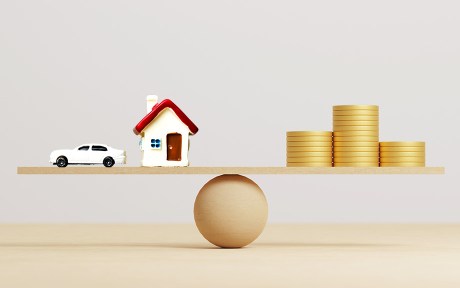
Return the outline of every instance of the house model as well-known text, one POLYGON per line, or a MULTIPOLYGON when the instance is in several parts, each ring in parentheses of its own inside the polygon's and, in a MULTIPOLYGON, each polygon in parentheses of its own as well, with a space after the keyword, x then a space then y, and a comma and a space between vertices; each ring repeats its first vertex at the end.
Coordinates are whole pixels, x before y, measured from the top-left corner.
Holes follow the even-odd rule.
POLYGON ((142 160, 141 165, 150 167, 159 166, 188 166, 189 136, 198 133, 198 128, 185 114, 181 109, 170 100, 166 99, 159 103, 157 96, 151 95, 147 97, 147 115, 137 124, 133 130, 135 134, 141 136, 140 144, 140 148, 142 152, 142 160))

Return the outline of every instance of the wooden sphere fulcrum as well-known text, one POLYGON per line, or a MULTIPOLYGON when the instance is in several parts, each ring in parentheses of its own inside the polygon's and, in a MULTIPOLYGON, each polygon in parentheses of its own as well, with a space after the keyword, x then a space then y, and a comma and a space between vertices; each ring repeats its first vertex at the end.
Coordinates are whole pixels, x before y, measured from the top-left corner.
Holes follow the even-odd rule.
POLYGON ((268 205, 264 193, 257 184, 248 178, 240 175, 222 175, 214 178, 205 184, 199 192, 196 198, 194 208, 194 216, 196 225, 201 234, 210 242, 215 245, 224 248, 240 248, 252 243, 262 232, 268 219, 268 205))

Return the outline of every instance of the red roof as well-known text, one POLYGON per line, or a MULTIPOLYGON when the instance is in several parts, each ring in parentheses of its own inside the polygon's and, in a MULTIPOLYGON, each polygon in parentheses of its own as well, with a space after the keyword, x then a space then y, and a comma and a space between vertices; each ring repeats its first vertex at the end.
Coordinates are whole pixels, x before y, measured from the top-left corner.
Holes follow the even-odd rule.
POLYGON ((172 109, 174 112, 180 119, 184 124, 188 126, 191 134, 195 134, 198 132, 198 128, 185 114, 182 110, 169 99, 162 100, 162 102, 155 104, 150 112, 134 127, 133 131, 136 135, 140 134, 149 123, 155 119, 157 115, 165 109, 168 108, 172 109))

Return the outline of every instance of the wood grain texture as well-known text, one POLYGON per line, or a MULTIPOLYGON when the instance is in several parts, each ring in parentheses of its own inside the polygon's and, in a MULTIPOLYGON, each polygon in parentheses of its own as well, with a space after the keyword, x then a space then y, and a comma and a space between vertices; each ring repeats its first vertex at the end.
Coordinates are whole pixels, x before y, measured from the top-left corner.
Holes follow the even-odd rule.
POLYGON ((77 166, 65 167, 67 168, 49 167, 17 167, 17 174, 211 174, 215 175, 224 174, 269 174, 273 175, 278 174, 444 174, 445 170, 444 167, 114 167, 110 168, 93 166, 85 167, 77 166))
POLYGON ((358 224, 352 225, 288 224, 268 225, 261 237, 248 247, 240 249, 222 249, 216 248, 203 239, 193 224, 135 225, 66 225, 0 225, 0 287, 10 288, 35 287, 57 288, 152 287, 289 287, 342 288, 373 287, 412 288, 429 287, 460 288, 460 225, 420 224, 416 225, 358 224))

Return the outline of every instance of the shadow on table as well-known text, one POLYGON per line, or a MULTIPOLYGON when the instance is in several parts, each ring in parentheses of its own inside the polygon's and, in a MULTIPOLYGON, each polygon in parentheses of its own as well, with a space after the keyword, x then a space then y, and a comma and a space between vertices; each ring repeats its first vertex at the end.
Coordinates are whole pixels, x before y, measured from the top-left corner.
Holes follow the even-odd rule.
POLYGON ((46 242, 39 243, 29 242, 27 243, 0 243, 0 249, 3 248, 57 248, 55 249, 64 248, 171 248, 178 249, 176 248, 191 249, 212 249, 217 248, 209 245, 203 244, 193 243, 189 244, 181 243, 137 243, 131 242, 121 243, 109 243, 111 242, 103 243, 90 242, 86 243, 72 243, 46 242))
POLYGON ((404 245, 397 244, 377 243, 348 243, 344 242, 340 243, 325 243, 291 242, 265 242, 261 243, 255 243, 251 246, 257 247, 274 248, 287 248, 291 247, 300 248, 380 248, 399 247, 404 245))
MULTIPOLYGON (((135 243, 137 242, 113 243, 95 243, 75 243, 45 242, 39 243, 29 242, 27 243, 0 243, 0 248, 54 248, 58 249, 71 248, 121 248, 136 248, 143 249, 147 248, 184 249, 221 249, 211 244, 199 243, 135 243)), ((399 247, 403 245, 378 243, 319 243, 297 242, 266 242, 258 243, 256 242, 243 249, 264 248, 334 248, 338 249, 357 248, 382 248, 399 247)))

